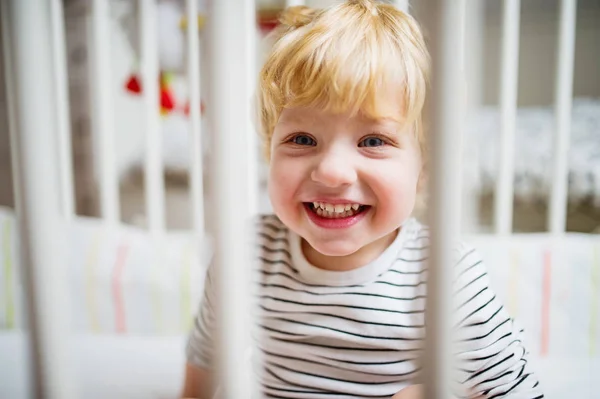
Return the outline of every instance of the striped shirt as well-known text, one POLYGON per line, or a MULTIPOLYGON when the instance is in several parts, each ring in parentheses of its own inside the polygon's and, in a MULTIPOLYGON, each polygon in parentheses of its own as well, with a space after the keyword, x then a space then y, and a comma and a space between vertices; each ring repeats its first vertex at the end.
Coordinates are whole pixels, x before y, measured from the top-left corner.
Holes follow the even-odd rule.
MULTIPOLYGON (((259 376, 265 398, 390 398, 407 386, 419 383, 420 371, 419 358, 423 349, 425 304, 427 284, 426 262, 429 244, 428 229, 413 219, 406 222, 391 245, 376 259, 363 267, 345 272, 326 271, 311 265, 301 251, 301 238, 285 227, 276 216, 265 216, 259 224, 259 268, 256 279, 258 284, 257 346, 262 353, 264 367, 259 376)), ((462 245, 459 250, 456 272, 455 300, 457 305, 459 364, 458 376, 461 396, 491 398, 543 398, 538 382, 527 361, 527 353, 519 331, 490 287, 486 270, 477 251, 462 245)), ((214 295, 209 268, 204 297, 187 345, 187 361, 201 368, 210 368, 213 363, 214 295)))

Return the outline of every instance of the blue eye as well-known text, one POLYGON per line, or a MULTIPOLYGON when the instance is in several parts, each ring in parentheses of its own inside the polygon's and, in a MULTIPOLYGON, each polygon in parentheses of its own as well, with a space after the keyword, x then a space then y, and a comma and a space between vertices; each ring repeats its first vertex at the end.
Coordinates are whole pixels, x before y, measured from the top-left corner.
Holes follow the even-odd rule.
POLYGON ((368 137, 359 143, 359 147, 377 147, 385 145, 385 142, 381 139, 377 137, 368 137))
POLYGON ((304 146, 314 146, 316 145, 316 141, 309 136, 307 135, 300 135, 294 136, 291 141, 292 142, 297 145, 304 146))

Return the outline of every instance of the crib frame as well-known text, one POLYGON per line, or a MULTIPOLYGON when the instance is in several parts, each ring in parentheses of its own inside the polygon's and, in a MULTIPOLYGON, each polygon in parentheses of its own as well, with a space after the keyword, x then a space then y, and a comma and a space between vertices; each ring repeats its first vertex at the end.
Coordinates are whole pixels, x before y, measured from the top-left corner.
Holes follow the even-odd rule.
MULTIPOLYGON (((34 397, 69 399, 76 397, 68 346, 64 252, 60 244, 60 233, 75 216, 71 157, 63 8, 61 0, 1 0, 2 46, 9 102, 9 122, 14 179, 15 209, 21 227, 22 253, 31 334, 33 365, 32 376, 34 397)), ((216 266, 222 275, 241 274, 248 250, 245 245, 248 227, 239 223, 257 210, 257 162, 254 135, 239 136, 240 131, 252 130, 249 99, 254 90, 256 31, 254 27, 255 3, 251 0, 220 0, 211 4, 208 16, 209 102, 208 117, 214 136, 213 178, 216 184, 213 204, 217 218, 213 227, 216 249, 216 266), (248 198, 246 209, 239 206, 238 198, 248 198), (243 145, 229 146, 234 139, 243 145), (230 118, 231 112, 245 117, 230 118), (231 173, 242 169, 248 173, 231 173), (233 246, 241 251, 228 251, 233 246)), ((454 101, 453 93, 467 93, 460 82, 465 69, 473 68, 464 57, 464 18, 482 18, 478 14, 467 11, 475 0, 423 0, 412 3, 430 16, 423 22, 432 34, 432 53, 435 59, 432 144, 432 197, 446 200, 431 202, 432 245, 429 324, 439 326, 428 337, 426 360, 427 399, 442 398, 449 367, 446 312, 449 279, 445 271, 452 237, 458 233, 460 222, 460 137, 457 137, 467 105, 454 101), (460 49, 458 58, 452 49, 460 49)), ((120 225, 118 187, 113 149, 115 142, 111 105, 108 30, 108 0, 92 0, 93 129, 101 135, 100 210, 106 229, 116 229, 120 225)), ((551 204, 548 216, 551 235, 558 239, 565 233, 567 190, 567 159, 571 108, 577 0, 561 0, 555 97, 556 127, 551 204)), ((155 0, 135 0, 139 2, 142 78, 149 83, 143 93, 147 135, 145 164, 148 232, 157 241, 165 234, 164 195, 156 82, 148 77, 157 76, 155 0)), ((502 139, 494 233, 503 237, 512 233, 513 156, 517 92, 520 0, 504 0, 501 88, 502 139)), ((200 66, 196 0, 186 0, 188 51, 188 78, 192 88, 190 128, 193 133, 191 180, 193 234, 200 243, 204 238, 205 227, 200 133, 200 66)), ((221 381, 246 381, 247 367, 238 357, 245 344, 241 313, 248 294, 244 278, 239 278, 231 296, 221 296, 226 316, 221 322, 227 334, 220 344, 221 381)), ((223 384, 225 397, 246 397, 253 384, 223 384)), ((410 12, 408 0, 396 0, 396 6, 410 12)), ((288 6, 305 4, 303 0, 287 0, 288 6)))

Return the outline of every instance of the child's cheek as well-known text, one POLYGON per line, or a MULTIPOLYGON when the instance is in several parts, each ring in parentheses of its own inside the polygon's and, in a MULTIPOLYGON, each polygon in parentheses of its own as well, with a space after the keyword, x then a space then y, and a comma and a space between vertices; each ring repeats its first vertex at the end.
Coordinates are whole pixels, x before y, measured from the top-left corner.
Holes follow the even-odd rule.
POLYGON ((269 182, 269 197, 274 207, 280 207, 286 204, 290 204, 293 199, 293 195, 297 190, 293 187, 296 183, 295 170, 294 166, 284 160, 278 159, 270 165, 269 182))

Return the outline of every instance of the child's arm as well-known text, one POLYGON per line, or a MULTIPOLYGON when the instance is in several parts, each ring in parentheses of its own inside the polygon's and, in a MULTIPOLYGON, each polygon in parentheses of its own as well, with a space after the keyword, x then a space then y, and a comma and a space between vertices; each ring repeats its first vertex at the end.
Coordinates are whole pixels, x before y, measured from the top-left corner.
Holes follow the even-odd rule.
POLYGON ((421 399, 424 397, 423 394, 423 386, 421 385, 414 385, 406 388, 402 390, 393 396, 391 399, 421 399))
POLYGON ((183 398, 194 399, 211 399, 214 393, 211 384, 211 374, 207 370, 199 368, 187 362, 185 373, 185 380, 182 395, 183 398))
POLYGON ((213 397, 214 391, 212 385, 211 371, 213 363, 215 342, 214 343, 215 317, 215 311, 214 307, 216 298, 213 279, 214 273, 213 268, 209 266, 206 276, 204 287, 204 293, 200 308, 195 318, 192 329, 189 335, 186 350, 186 356, 187 360, 185 372, 185 378, 182 395, 184 398, 209 399, 213 397))
POLYGON ((526 348, 520 331, 491 288, 487 271, 479 254, 474 249, 465 249, 457 268, 456 289, 457 323, 458 328, 459 376, 460 389, 470 398, 527 399, 541 399, 543 395, 537 378, 527 358, 529 354, 526 348))

